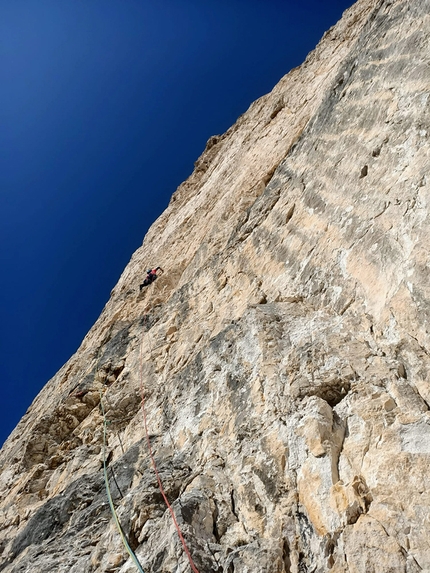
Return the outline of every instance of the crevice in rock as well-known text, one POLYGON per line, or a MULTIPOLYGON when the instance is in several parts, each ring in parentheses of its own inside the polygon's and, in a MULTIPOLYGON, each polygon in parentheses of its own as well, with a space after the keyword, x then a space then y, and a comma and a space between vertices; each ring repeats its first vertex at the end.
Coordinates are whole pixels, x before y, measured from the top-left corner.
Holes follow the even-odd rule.
POLYGON ((407 374, 406 369, 403 363, 399 363, 397 371, 398 375, 401 378, 406 379, 408 378, 407 374))
POLYGON ((130 527, 130 531, 128 537, 128 541, 131 548, 134 552, 137 549, 140 544, 139 545, 138 537, 136 534, 136 533, 132 527, 130 527))
POLYGON ((351 380, 339 378, 325 383, 320 386, 311 388, 305 395, 312 396, 317 396, 326 401, 332 409, 341 402, 347 395, 351 388, 351 380))
POLYGON ((231 500, 231 507, 233 515, 235 516, 238 521, 239 521, 239 517, 236 511, 236 506, 234 498, 234 490, 231 490, 230 496, 231 500))
POLYGON ((264 177, 263 180, 264 185, 267 186, 268 184, 271 180, 275 172, 279 165, 280 164, 277 164, 271 168, 264 177))
POLYGON ((355 297, 350 297, 352 298, 348 301, 347 301, 345 305, 340 309, 339 314, 340 315, 342 316, 352 305, 355 301, 355 297))
POLYGON ((311 545, 311 541, 315 534, 312 524, 308 518, 305 512, 300 509, 298 509, 296 513, 296 520, 300 537, 301 549, 299 553, 299 571, 307 572, 307 566, 304 561, 305 555, 303 552, 304 549, 309 549, 311 545), (304 569, 300 569, 301 565, 304 569))
POLYGON ((414 556, 412 556, 409 552, 407 555, 418 569, 421 571, 423 571, 423 569, 416 560, 414 556))
POLYGON ((286 215, 285 224, 287 224, 291 219, 294 213, 295 209, 295 202, 290 208, 287 213, 286 215))
POLYGON ((291 568, 290 549, 289 544, 287 540, 284 540, 283 547, 282 555, 284 566, 285 573, 291 573, 291 568))
POLYGON ((298 559, 298 572, 301 573, 308 573, 308 569, 306 564, 304 560, 305 560, 305 555, 303 552, 299 552, 298 559))
POLYGON ((273 110, 270 115, 270 120, 272 120, 281 112, 284 107, 284 104, 283 99, 281 99, 277 101, 273 110))
POLYGON ((388 202, 384 202, 384 204, 380 209, 373 217, 373 219, 375 219, 381 216, 388 208, 391 204, 391 203, 389 200, 388 202))
MULTIPOLYGON (((124 496, 118 484, 113 467, 110 467, 111 474, 119 495, 122 500, 124 496)), ((112 452, 109 453, 112 454, 112 452)))
MULTIPOLYGON (((182 495, 187 488, 197 477, 203 473, 203 471, 202 470, 198 470, 194 472, 191 471, 193 470, 189 467, 188 466, 188 470, 190 473, 189 477, 183 481, 182 485, 180 489, 179 495, 182 495)), ((180 497, 178 497, 178 500, 180 504, 180 497)), ((173 465, 173 459, 170 463, 173 465)))
POLYGON ((420 343, 416 337, 409 333, 407 334, 417 343, 419 347, 426 355, 430 357, 430 352, 423 346, 420 343))
POLYGON ((337 414, 337 413, 333 411, 333 443, 331 448, 332 484, 338 483, 340 474, 339 468, 339 464, 340 456, 342 451, 345 438, 346 428, 346 421, 342 420, 337 414))
MULTIPOLYGON (((210 570, 208 570, 208 573, 223 573, 223 569, 219 562, 219 559, 217 558, 213 548, 210 543, 206 541, 206 547, 216 565, 211 564, 210 566, 210 570)), ((202 571, 201 567, 199 571, 202 571)))
MULTIPOLYGON (((105 463, 106 467, 109 467, 111 460, 112 462, 113 456, 113 452, 111 449, 108 454, 105 460, 105 463)), ((103 462, 101 460, 100 462, 100 468, 104 467, 103 466, 103 462)))
POLYGON ((214 499, 215 507, 213 514, 213 534, 218 544, 219 543, 220 543, 221 536, 220 536, 217 524, 217 522, 219 515, 218 507, 216 502, 214 499))
POLYGON ((327 559, 327 565, 328 569, 332 569, 335 562, 334 554, 341 532, 337 531, 332 534, 327 534, 327 538, 326 543, 324 550, 324 555, 327 559))
POLYGON ((368 174, 368 165, 364 165, 361 170, 359 179, 366 177, 368 174))

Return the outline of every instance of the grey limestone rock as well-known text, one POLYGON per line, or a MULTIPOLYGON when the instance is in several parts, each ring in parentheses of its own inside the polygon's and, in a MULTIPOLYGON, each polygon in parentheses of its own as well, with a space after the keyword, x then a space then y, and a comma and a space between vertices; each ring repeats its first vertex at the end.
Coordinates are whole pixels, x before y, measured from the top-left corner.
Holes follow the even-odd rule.
POLYGON ((106 306, 74 356, 42 390, 0 453, 0 567, 3 573, 55 571, 106 573, 135 571, 110 514, 103 479, 103 406, 108 423, 105 453, 111 490, 121 526, 145 571, 165 573, 190 571, 190 564, 161 493, 148 448, 149 440, 160 480, 199 573, 412 573, 430 570, 430 496, 428 488, 430 453, 430 285, 430 192, 428 171, 430 163, 430 2, 426 0, 359 0, 325 36, 301 67, 287 74, 271 92, 259 100, 224 134, 210 139, 192 174, 174 193, 169 206, 153 226, 125 269, 106 306), (144 292, 138 288, 149 261, 157 261, 166 271, 144 292))

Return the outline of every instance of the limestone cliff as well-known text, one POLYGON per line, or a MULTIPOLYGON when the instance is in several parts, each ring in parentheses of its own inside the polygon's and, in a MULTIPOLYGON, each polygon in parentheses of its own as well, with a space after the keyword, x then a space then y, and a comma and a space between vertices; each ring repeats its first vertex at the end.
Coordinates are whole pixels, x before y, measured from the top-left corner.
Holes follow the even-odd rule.
POLYGON ((54 571, 74 573, 129 572, 137 570, 124 550, 109 509, 103 482, 103 421, 100 396, 108 418, 107 452, 111 490, 122 527, 146 572, 190 572, 189 564, 157 486, 146 445, 139 387, 142 381, 151 444, 166 492, 199 573, 430 572, 430 496, 428 484, 430 455, 430 299, 429 268, 430 0, 359 0, 325 36, 301 67, 286 75, 270 94, 255 102, 224 135, 211 137, 191 176, 173 195, 169 207, 154 224, 121 277, 101 315, 74 356, 43 389, 4 446, 0 458, 0 570, 6 573, 54 571), (138 292, 146 267, 160 264, 166 271, 152 286, 138 292))

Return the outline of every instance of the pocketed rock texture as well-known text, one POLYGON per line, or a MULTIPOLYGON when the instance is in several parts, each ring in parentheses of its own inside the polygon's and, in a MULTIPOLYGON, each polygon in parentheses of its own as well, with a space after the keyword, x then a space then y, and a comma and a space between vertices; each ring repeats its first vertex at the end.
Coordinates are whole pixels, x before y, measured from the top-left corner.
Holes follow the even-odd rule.
POLYGON ((429 264, 430 0, 359 0, 325 36, 301 67, 286 75, 270 94, 255 102, 227 133, 210 139, 191 176, 173 195, 169 207, 154 224, 121 277, 101 315, 74 356, 43 389, 4 446, 0 458, 0 570, 4 573, 45 572, 131 572, 137 570, 123 547, 108 506, 103 479, 103 421, 100 398, 108 418, 106 452, 111 491, 123 529, 145 572, 189 572, 190 566, 158 488, 146 445, 140 393, 142 383, 150 438, 160 476, 199 573, 389 573, 430 571, 430 434, 429 333, 430 305, 429 264), (166 271, 152 286, 138 292, 147 267, 161 265, 166 271))

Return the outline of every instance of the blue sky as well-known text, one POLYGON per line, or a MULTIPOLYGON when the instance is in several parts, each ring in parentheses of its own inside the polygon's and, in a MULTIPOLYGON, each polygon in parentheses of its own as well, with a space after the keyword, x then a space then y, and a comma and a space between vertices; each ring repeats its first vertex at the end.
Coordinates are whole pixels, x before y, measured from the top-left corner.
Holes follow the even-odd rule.
POLYGON ((0 444, 6 439, 43 385, 68 360, 99 315, 121 273, 156 217, 163 211, 176 187, 189 175, 208 138, 229 128, 254 100, 271 90, 283 75, 302 62, 327 29, 336 22, 352 0, 134 0, 3 0, 0 5, 0 232, 2 261, 0 354, 2 377, 0 444))

